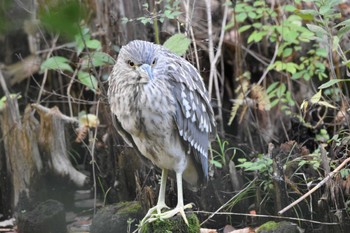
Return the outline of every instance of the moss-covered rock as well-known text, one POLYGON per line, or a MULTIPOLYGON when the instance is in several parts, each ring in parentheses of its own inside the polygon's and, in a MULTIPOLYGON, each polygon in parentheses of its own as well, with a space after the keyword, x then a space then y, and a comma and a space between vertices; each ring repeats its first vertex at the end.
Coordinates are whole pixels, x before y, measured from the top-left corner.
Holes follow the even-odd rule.
POLYGON ((133 231, 137 228, 136 225, 140 220, 143 216, 141 205, 137 202, 121 202, 114 205, 110 205, 102 208, 97 212, 92 221, 90 232, 93 233, 109 233, 124 232, 128 232, 128 230, 133 231), (130 229, 127 228, 130 227, 130 229))
POLYGON ((176 233, 199 233, 200 231, 200 225, 199 221, 197 217, 194 213, 190 214, 186 214, 186 215, 189 225, 187 226, 183 219, 180 215, 175 216, 169 219, 160 220, 160 219, 150 223, 146 223, 146 224, 142 226, 141 231, 143 233, 164 233, 166 232, 171 233, 169 232, 176 233))
POLYGON ((65 215, 64 205, 56 200, 48 200, 41 203, 36 207, 32 211, 20 212, 18 218, 18 232, 23 233, 45 233, 49 232, 54 233, 63 233, 67 232, 66 228, 65 215))
POLYGON ((291 222, 285 221, 277 222, 273 221, 269 221, 260 226, 256 231, 258 233, 300 233, 304 231, 295 224, 291 222))

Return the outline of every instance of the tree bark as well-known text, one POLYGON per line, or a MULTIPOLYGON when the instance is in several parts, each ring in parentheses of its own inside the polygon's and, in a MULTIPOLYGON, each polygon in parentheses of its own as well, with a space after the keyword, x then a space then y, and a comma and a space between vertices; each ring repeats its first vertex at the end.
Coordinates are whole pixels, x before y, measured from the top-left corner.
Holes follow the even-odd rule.
POLYGON ((24 195, 29 198, 29 192, 34 191, 31 186, 33 182, 39 175, 43 167, 39 152, 37 141, 36 131, 38 124, 37 120, 32 116, 30 107, 26 109, 23 119, 23 122, 20 118, 17 101, 14 99, 6 102, 13 105, 10 107, 6 107, 0 116, 3 139, 3 144, 4 152, 1 156, 1 160, 5 163, 2 167, 6 167, 7 182, 11 184, 1 184, 1 187, 5 187, 11 195, 11 197, 2 196, 2 202, 4 206, 7 202, 11 203, 9 207, 12 209, 18 204, 20 194, 24 195))

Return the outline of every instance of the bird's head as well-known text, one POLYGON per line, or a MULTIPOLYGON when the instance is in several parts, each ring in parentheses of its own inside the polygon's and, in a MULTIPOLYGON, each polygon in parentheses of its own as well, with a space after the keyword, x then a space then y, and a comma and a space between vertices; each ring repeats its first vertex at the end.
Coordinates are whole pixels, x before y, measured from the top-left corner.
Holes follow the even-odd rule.
POLYGON ((117 60, 118 68, 122 69, 123 75, 129 79, 128 81, 132 83, 146 84, 154 79, 154 72, 160 55, 159 50, 162 49, 158 45, 145 41, 135 40, 122 47, 117 60))

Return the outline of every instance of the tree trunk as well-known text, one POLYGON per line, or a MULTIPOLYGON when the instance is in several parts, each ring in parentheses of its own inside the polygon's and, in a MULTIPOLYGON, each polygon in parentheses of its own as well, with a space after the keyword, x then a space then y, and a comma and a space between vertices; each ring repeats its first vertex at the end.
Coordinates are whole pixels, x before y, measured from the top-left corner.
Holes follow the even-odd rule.
POLYGON ((1 154, 1 161, 5 163, 0 167, 7 169, 1 173, 6 174, 6 183, 0 181, 1 190, 7 190, 2 195, 2 205, 12 209, 18 204, 20 196, 29 197, 30 192, 34 191, 36 189, 30 185, 36 183, 36 184, 40 183, 38 177, 43 167, 38 148, 36 130, 38 126, 37 120, 32 116, 30 107, 27 108, 22 121, 20 118, 17 101, 13 99, 10 101, 6 101, 9 102, 0 115, 2 135, 3 137, 3 147, 4 153, 1 154), (11 196, 3 195, 4 194, 11 194, 11 196))

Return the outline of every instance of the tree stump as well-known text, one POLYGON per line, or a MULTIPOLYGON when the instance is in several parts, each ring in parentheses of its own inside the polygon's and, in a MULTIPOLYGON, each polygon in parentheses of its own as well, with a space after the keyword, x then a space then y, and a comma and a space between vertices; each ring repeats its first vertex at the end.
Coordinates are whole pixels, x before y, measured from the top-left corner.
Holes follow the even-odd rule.
POLYGON ((88 179, 86 175, 76 170, 72 165, 68 157, 67 152, 67 146, 65 132, 65 124, 68 123, 74 124, 78 124, 78 120, 66 116, 61 113, 57 107, 49 109, 37 104, 31 105, 37 110, 40 115, 40 127, 38 139, 39 145, 42 152, 42 156, 49 166, 57 176, 66 177, 79 187, 83 187, 84 185, 88 183, 88 179))
POLYGON ((63 115, 57 108, 49 109, 40 105, 32 105, 40 113, 40 126, 38 121, 34 115, 34 109, 28 105, 22 118, 20 115, 16 98, 9 98, 6 102, 6 106, 0 109, 0 129, 3 140, 0 144, 0 208, 5 216, 10 216, 15 209, 24 210, 31 207, 27 204, 48 199, 45 196, 46 187, 45 182, 46 176, 49 172, 58 177, 70 180, 74 184, 81 187, 88 183, 88 177, 74 168, 69 159, 67 153, 67 144, 65 140, 65 123, 76 124, 78 120, 63 115))
POLYGON ((3 140, 3 145, 4 153, 1 153, 1 164, 2 176, 6 176, 5 182, 1 179, 0 184, 1 189, 9 196, 2 196, 1 204, 10 212, 16 207, 21 196, 29 197, 31 192, 36 192, 36 187, 30 185, 33 184, 40 185, 39 173, 42 171, 43 166, 38 147, 36 131, 38 124, 37 120, 32 116, 30 107, 25 110, 23 120, 21 120, 18 107, 17 100, 11 99, 12 105, 4 109, 0 115, 1 128, 3 140))

